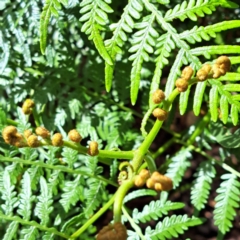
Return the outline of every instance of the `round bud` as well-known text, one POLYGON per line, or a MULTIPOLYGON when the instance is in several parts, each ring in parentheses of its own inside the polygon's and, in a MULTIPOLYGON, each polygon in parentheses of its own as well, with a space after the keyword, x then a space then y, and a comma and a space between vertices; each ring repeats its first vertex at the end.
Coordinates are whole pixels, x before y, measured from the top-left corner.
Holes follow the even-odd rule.
POLYGON ((227 73, 230 69, 231 65, 230 59, 226 56, 221 56, 216 60, 216 64, 220 66, 220 68, 224 68, 227 73))
POLYGON ((152 114, 153 114, 153 116, 157 118, 159 121, 163 121, 167 119, 168 114, 167 111, 164 110, 160 108, 155 108, 152 114))
POLYGON ((154 189, 154 185, 155 183, 153 179, 149 178, 148 180, 147 178, 146 184, 147 188, 154 189))
POLYGON ((185 92, 188 88, 188 83, 186 79, 184 78, 180 78, 178 79, 177 79, 175 84, 179 92, 185 92))
POLYGON ((225 70, 220 69, 218 65, 216 64, 214 64, 212 68, 213 74, 213 78, 216 79, 222 76, 223 74, 224 76, 226 72, 223 71, 225 70))
POLYGON ((199 81, 205 81, 208 77, 208 72, 203 69, 202 69, 198 70, 198 71, 196 75, 199 81))
POLYGON ((36 135, 32 135, 28 137, 27 140, 28 146, 34 148, 39 146, 40 144, 40 143, 37 136, 36 135))
POLYGON ((212 68, 213 67, 209 64, 204 64, 201 69, 202 70, 203 70, 208 74, 209 74, 212 68))
POLYGON ((194 72, 192 68, 189 66, 188 66, 183 69, 181 77, 187 80, 190 80, 194 72))
POLYGON ((95 156, 98 155, 99 151, 98 148, 98 143, 95 141, 91 141, 93 142, 90 142, 88 150, 88 154, 91 156, 95 156))
POLYGON ((37 135, 42 137, 43 138, 49 138, 50 137, 50 133, 46 128, 42 127, 37 127, 35 131, 37 135))
POLYGON ((62 146, 63 144, 63 138, 61 133, 55 133, 52 137, 51 141, 52 139, 52 145, 55 146, 62 146))
POLYGON ((12 126, 8 126, 4 128, 2 134, 3 138, 6 143, 11 144, 12 138, 17 134, 17 130, 16 127, 12 126))
POLYGON ((29 130, 25 130, 23 134, 26 139, 31 135, 32 135, 32 131, 28 129, 29 130))
POLYGON ((154 182, 160 182, 163 175, 156 171, 152 173, 151 178, 154 182))
POLYGON ((26 99, 23 104, 22 109, 23 113, 27 115, 32 113, 32 109, 35 105, 33 101, 34 100, 28 99, 26 99))
POLYGON ((157 183, 154 184, 154 189, 157 191, 162 191, 163 189, 162 188, 162 184, 157 182, 157 183))
POLYGON ((146 169, 142 169, 139 174, 139 176, 140 176, 145 180, 149 178, 150 176, 150 174, 148 170, 146 169))
POLYGON ((72 129, 74 130, 70 130, 68 134, 69 139, 74 142, 79 143, 82 139, 81 135, 79 133, 76 129, 72 129))
POLYGON ((145 181, 141 176, 137 175, 134 180, 134 185, 137 187, 142 187, 145 183, 145 181))
POLYGON ((163 91, 159 89, 158 89, 153 93, 152 98, 154 103, 157 104, 161 103, 165 98, 165 95, 163 91))

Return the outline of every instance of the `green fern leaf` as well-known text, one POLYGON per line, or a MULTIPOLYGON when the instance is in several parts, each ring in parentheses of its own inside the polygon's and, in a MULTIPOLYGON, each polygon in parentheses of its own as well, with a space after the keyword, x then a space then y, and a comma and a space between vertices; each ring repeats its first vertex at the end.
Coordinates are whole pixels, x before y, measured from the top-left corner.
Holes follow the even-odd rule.
POLYGON ((21 232, 21 236, 23 236, 19 239, 22 240, 33 240, 37 239, 38 233, 38 231, 36 227, 32 226, 31 227, 22 229, 21 232))
POLYGON ((70 206, 75 204, 77 201, 82 200, 83 200, 83 186, 81 185, 82 181, 82 179, 80 175, 76 177, 74 181, 65 181, 64 183, 63 192, 64 192, 61 196, 61 198, 60 202, 62 205, 65 211, 68 212, 70 208, 70 206))
POLYGON ((46 232, 42 238, 42 240, 54 240, 56 235, 52 233, 48 232, 47 233, 46 232))
POLYGON ((17 239, 14 237, 16 237, 19 225, 18 222, 13 221, 13 222, 10 223, 8 227, 4 236, 3 235, 3 240, 8 240, 17 239))
POLYGON ((229 105, 228 100, 226 96, 222 95, 220 99, 220 107, 221 115, 221 119, 224 124, 226 124, 228 120, 229 110, 229 105))
POLYGON ((235 212, 234 208, 239 208, 240 183, 237 179, 237 177, 233 174, 225 174, 220 177, 225 181, 222 182, 220 186, 217 190, 218 195, 215 199, 216 203, 214 212, 214 222, 217 227, 218 225, 218 227, 222 234, 224 234, 229 231, 232 226, 232 221, 236 215, 236 210, 235 212))
POLYGON ((182 215, 176 216, 178 215, 172 215, 171 217, 167 217, 163 219, 163 221, 157 224, 155 229, 153 231, 149 225, 146 229, 146 231, 145 235, 147 239, 148 240, 154 239, 155 240, 163 240, 167 239, 178 238, 179 234, 183 234, 185 230, 187 230, 189 227, 199 225, 203 223, 201 219, 193 217, 189 219, 187 215, 182 215))
POLYGON ((32 202, 34 199, 34 197, 32 195, 31 185, 31 181, 29 173, 26 171, 23 176, 22 183, 22 191, 19 196, 20 197, 20 201, 17 212, 22 216, 24 220, 29 220, 31 215, 32 203, 32 202))
POLYGON ((200 211, 204 206, 207 201, 210 192, 212 180, 215 176, 216 172, 212 162, 208 161, 206 161, 201 163, 197 170, 197 171, 194 175, 196 178, 191 189, 191 202, 194 206, 196 209, 200 211))
POLYGON ((209 98, 209 106, 210 110, 211 118, 212 121, 216 122, 218 118, 218 110, 219 98, 217 86, 213 86, 211 90, 210 89, 209 98))
POLYGON ((180 114, 183 115, 184 115, 185 111, 186 113, 188 102, 189 95, 190 93, 191 87, 192 86, 188 87, 187 91, 184 91, 186 92, 180 94, 179 105, 180 114))
MULTIPOLYGON (((134 27, 134 19, 138 19, 140 18, 140 14, 139 14, 143 9, 142 5, 142 1, 132 0, 130 0, 126 6, 125 5, 124 11, 118 23, 110 25, 111 30, 113 31, 113 35, 111 39, 105 41, 106 48, 110 55, 111 59, 115 62, 116 55, 121 53, 122 52, 121 48, 126 40, 128 39, 125 33, 130 33, 134 27)), ((107 63, 106 62, 105 69, 105 84, 107 92, 109 92, 111 88, 113 76, 114 68, 114 66, 107 63)))
POLYGON ((135 222, 137 223, 141 222, 145 223, 148 221, 153 220, 157 220, 164 215, 167 215, 169 211, 170 211, 183 208, 185 205, 182 203, 174 203, 169 201, 165 202, 163 202, 159 200, 155 201, 151 201, 149 205, 145 205, 142 211, 140 213, 136 207, 133 211, 132 216, 135 222))
POLYGON ((52 193, 50 188, 48 188, 46 180, 41 175, 40 180, 40 188, 41 194, 42 195, 38 196, 38 200, 39 200, 36 205, 35 212, 36 216, 41 220, 41 225, 42 225, 46 226, 48 224, 49 220, 49 214, 53 211, 53 207, 51 206, 53 202, 52 197, 52 193))
POLYGON ((239 108, 239 107, 235 105, 232 105, 231 108, 231 118, 234 126, 235 126, 238 124, 239 116, 239 111, 240 113, 239 108))
POLYGON ((10 50, 9 46, 7 42, 3 37, 2 31, 0 31, 0 47, 2 50, 0 61, 0 74, 2 74, 8 63, 10 55, 10 50))
MULTIPOLYGON (((47 40, 48 25, 52 14, 56 17, 58 17, 58 10, 61 9, 61 5, 59 2, 59 0, 46 0, 45 4, 42 11, 40 19, 40 48, 43 55, 45 52, 46 47, 47 43, 46 44, 47 40)), ((67 3, 67 1, 60 1, 63 3, 67 3)))
POLYGON ((195 91, 193 105, 193 110, 195 115, 198 116, 200 112, 202 103, 203 102, 203 98, 205 91, 205 89, 207 85, 207 81, 203 82, 201 82, 197 83, 197 85, 195 91))
POLYGON ((132 200, 133 199, 134 199, 144 196, 156 196, 157 194, 155 190, 147 189, 141 189, 134 191, 126 195, 124 199, 124 203, 125 203, 132 200))
POLYGON ((63 158, 63 161, 67 163, 70 168, 73 168, 73 164, 78 160, 78 151, 74 150, 70 148, 64 147, 63 150, 62 154, 63 158))
POLYGON ((133 61, 133 66, 131 72, 131 101, 133 105, 135 105, 137 98, 139 88, 140 84, 141 73, 142 65, 144 61, 148 62, 149 60, 149 54, 152 54, 154 51, 153 47, 155 46, 155 40, 157 36, 158 38, 158 34, 152 25, 155 19, 155 15, 149 15, 145 17, 141 23, 135 25, 135 28, 140 29, 134 34, 133 41, 133 45, 129 50, 129 52, 133 53, 129 58, 129 60, 133 61))
POLYGON ((14 191, 13 191, 15 187, 12 185, 9 172, 8 172, 6 168, 3 174, 3 187, 0 189, 2 193, 0 198, 4 200, 4 204, 1 205, 6 215, 12 215, 13 213, 14 208, 18 206, 18 200, 16 196, 16 192, 14 191))
POLYGON ((176 155, 171 158, 171 162, 167 170, 167 171, 166 175, 170 178, 171 178, 174 184, 174 187, 177 187, 182 179, 183 176, 186 169, 186 168, 190 166, 190 161, 189 163, 188 158, 190 158, 192 156, 188 148, 187 148, 179 151, 176 155))
POLYGON ((187 40, 188 42, 193 44, 196 42, 200 42, 203 40, 207 41, 211 39, 209 38, 215 38, 217 32, 221 32, 225 30, 236 28, 239 28, 240 26, 240 20, 232 20, 230 21, 226 21, 215 24, 205 27, 201 26, 199 27, 195 26, 193 29, 184 31, 184 32, 179 35, 181 39, 187 40))

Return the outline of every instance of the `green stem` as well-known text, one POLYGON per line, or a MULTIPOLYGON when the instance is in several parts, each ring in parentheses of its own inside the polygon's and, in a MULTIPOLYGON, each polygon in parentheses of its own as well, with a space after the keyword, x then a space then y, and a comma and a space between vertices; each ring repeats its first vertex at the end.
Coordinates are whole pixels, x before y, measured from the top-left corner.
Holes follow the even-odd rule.
POLYGON ((134 183, 132 179, 131 180, 127 180, 123 182, 121 186, 117 190, 115 199, 113 211, 114 215, 114 222, 121 222, 122 209, 123 201, 124 198, 127 193, 134 185, 134 183))
MULTIPOLYGON (((137 171, 143 160, 145 155, 150 147, 155 138, 159 131, 162 126, 163 122, 163 121, 156 120, 155 124, 139 148, 136 152, 134 157, 132 163, 134 170, 135 171, 137 171)), ((175 90, 170 94, 169 98, 165 101, 164 100, 164 105, 163 109, 167 111, 168 112, 175 98, 178 96, 179 92, 177 89, 173 89, 175 90)))
POLYGON ((38 223, 34 221, 30 221, 24 220, 19 217, 13 216, 15 217, 9 216, 7 216, 1 213, 0 214, 0 218, 6 220, 11 221, 15 221, 23 225, 27 225, 35 227, 39 229, 44 232, 49 232, 61 237, 65 239, 69 239, 69 235, 68 237, 66 234, 59 232, 54 228, 53 227, 49 228, 38 223))
POLYGON ((11 119, 7 119, 6 121, 7 125, 11 125, 16 126, 19 124, 17 122, 11 119))
POLYGON ((75 232, 71 235, 69 239, 74 239, 81 235, 84 231, 100 217, 109 207, 113 204, 116 197, 116 193, 114 196, 112 196, 110 200, 97 212, 80 228, 75 232))
POLYGON ((150 173, 154 173, 152 172, 157 171, 156 165, 154 159, 150 153, 148 153, 146 154, 144 159, 147 165, 150 172, 150 173))
POLYGON ((141 229, 134 221, 130 216, 124 206, 122 208, 123 213, 128 220, 132 227, 139 236, 141 239, 142 240, 146 240, 145 236, 143 235, 141 229))
POLYGON ((175 137, 172 138, 166 142, 154 153, 153 154, 153 158, 155 159, 169 148, 175 141, 175 137))
POLYGON ((29 160, 25 160, 18 158, 13 158, 5 157, 0 155, 0 161, 7 162, 14 162, 23 164, 28 165, 37 166, 39 167, 51 169, 74 174, 78 174, 86 176, 97 179, 97 180, 105 182, 113 186, 118 187, 118 185, 114 182, 105 178, 100 176, 96 176, 92 174, 86 173, 85 171, 77 170, 72 169, 64 166, 46 164, 42 162, 38 162, 29 160))

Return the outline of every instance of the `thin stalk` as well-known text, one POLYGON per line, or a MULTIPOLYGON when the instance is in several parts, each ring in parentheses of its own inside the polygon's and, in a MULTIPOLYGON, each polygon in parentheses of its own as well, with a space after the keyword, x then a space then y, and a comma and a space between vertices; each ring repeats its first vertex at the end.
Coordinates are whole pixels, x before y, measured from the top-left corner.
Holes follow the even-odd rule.
POLYGON ((40 167, 45 168, 62 171, 62 172, 66 172, 74 174, 78 174, 86 176, 97 179, 97 180, 105 182, 113 186, 118 187, 118 186, 119 185, 112 181, 100 176, 96 176, 92 174, 87 173, 84 171, 72 169, 64 166, 54 165, 50 165, 42 162, 38 162, 29 160, 26 160, 18 158, 13 158, 5 157, 0 155, 0 161, 5 162, 14 162, 23 164, 28 165, 36 166, 40 167))
POLYGON ((69 239, 72 240, 70 239, 75 239, 79 236, 92 224, 109 208, 114 202, 116 195, 115 193, 115 195, 111 197, 109 201, 100 209, 99 210, 99 211, 94 214, 84 225, 71 235, 69 239))

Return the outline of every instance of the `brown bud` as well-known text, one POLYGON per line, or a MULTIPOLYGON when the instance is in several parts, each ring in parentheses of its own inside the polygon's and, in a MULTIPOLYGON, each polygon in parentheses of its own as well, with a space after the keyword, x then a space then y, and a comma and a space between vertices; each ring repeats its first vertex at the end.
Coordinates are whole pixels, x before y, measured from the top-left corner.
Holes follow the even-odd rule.
POLYGON ((49 138, 50 137, 50 133, 46 128, 42 127, 37 127, 35 131, 37 135, 42 137, 43 138, 49 138))
POLYGON ((167 115, 168 115, 167 111, 164 110, 160 108, 155 108, 152 114, 153 114, 153 116, 157 118, 159 121, 163 121, 167 119, 167 115))
POLYGON ((114 240, 112 239, 121 240, 126 240, 127 238, 127 232, 126 228, 122 223, 118 222, 113 224, 110 224, 102 228, 98 234, 96 239, 99 240, 114 240))
POLYGON ((189 66, 188 66, 183 69, 181 77, 187 80, 190 80, 194 72, 192 68, 189 66))
POLYGON ((137 187, 141 187, 145 184, 145 180, 139 175, 137 175, 134 180, 134 185, 137 187))
POLYGON ((208 77, 208 72, 203 69, 202 69, 198 70, 198 71, 196 75, 199 81, 205 81, 208 77))
POLYGON ((55 146, 62 146, 63 144, 63 138, 61 133, 55 133, 52 137, 51 141, 52 139, 52 145, 55 146))
POLYGON ((153 179, 152 178, 148 178, 150 179, 147 179, 146 184, 147 188, 154 189, 154 185, 155 183, 153 179))
POLYGON ((162 188, 162 184, 157 182, 157 183, 154 184, 154 189, 157 191, 162 191, 163 189, 162 188))
POLYGON ((27 139, 31 134, 32 136, 32 131, 28 129, 29 130, 25 130, 23 134, 25 135, 23 136, 27 139))
POLYGON ((153 93, 152 98, 154 103, 157 104, 161 103, 165 98, 165 95, 163 91, 159 89, 158 89, 153 93))
POLYGON ((139 174, 139 176, 140 176, 145 180, 149 178, 150 176, 150 174, 148 170, 146 169, 142 169, 139 174))
POLYGON ((154 182, 160 182, 161 181, 161 177, 164 176, 160 174, 160 173, 156 171, 152 173, 151 178, 154 182))
POLYGON ((230 70, 231 64, 230 59, 226 56, 221 56, 216 60, 216 64, 220 66, 219 67, 225 70, 225 72, 228 72, 230 70))
POLYGON ((23 113, 27 115, 32 113, 32 109, 35 105, 33 101, 34 100, 28 99, 26 99, 23 104, 22 109, 23 113))
POLYGON ((82 139, 81 135, 79 133, 76 129, 72 129, 74 130, 70 130, 68 134, 69 139, 74 142, 79 143, 82 139))
POLYGON ((179 92, 185 92, 188 88, 188 83, 186 79, 184 78, 180 78, 178 79, 177 79, 175 84, 179 92))
POLYGON ((225 73, 223 69, 220 69, 218 65, 216 64, 214 64, 212 68, 213 74, 213 78, 216 79, 222 76, 223 75, 225 75, 225 73))
POLYGON ((95 141, 91 141, 93 142, 90 142, 88 150, 88 154, 91 156, 95 156, 98 155, 99 151, 98 148, 98 143, 95 141))
POLYGON ((16 127, 12 126, 8 126, 4 128, 2 134, 3 138, 6 143, 11 144, 12 138, 15 137, 16 133, 17 135, 17 131, 16 127))
POLYGON ((27 138, 27 142, 29 147, 33 147, 34 148, 39 146, 40 144, 40 143, 37 136, 36 135, 32 135, 27 138))
POLYGON ((209 64, 204 64, 201 69, 203 70, 208 74, 209 74, 212 68, 213 67, 209 64))

